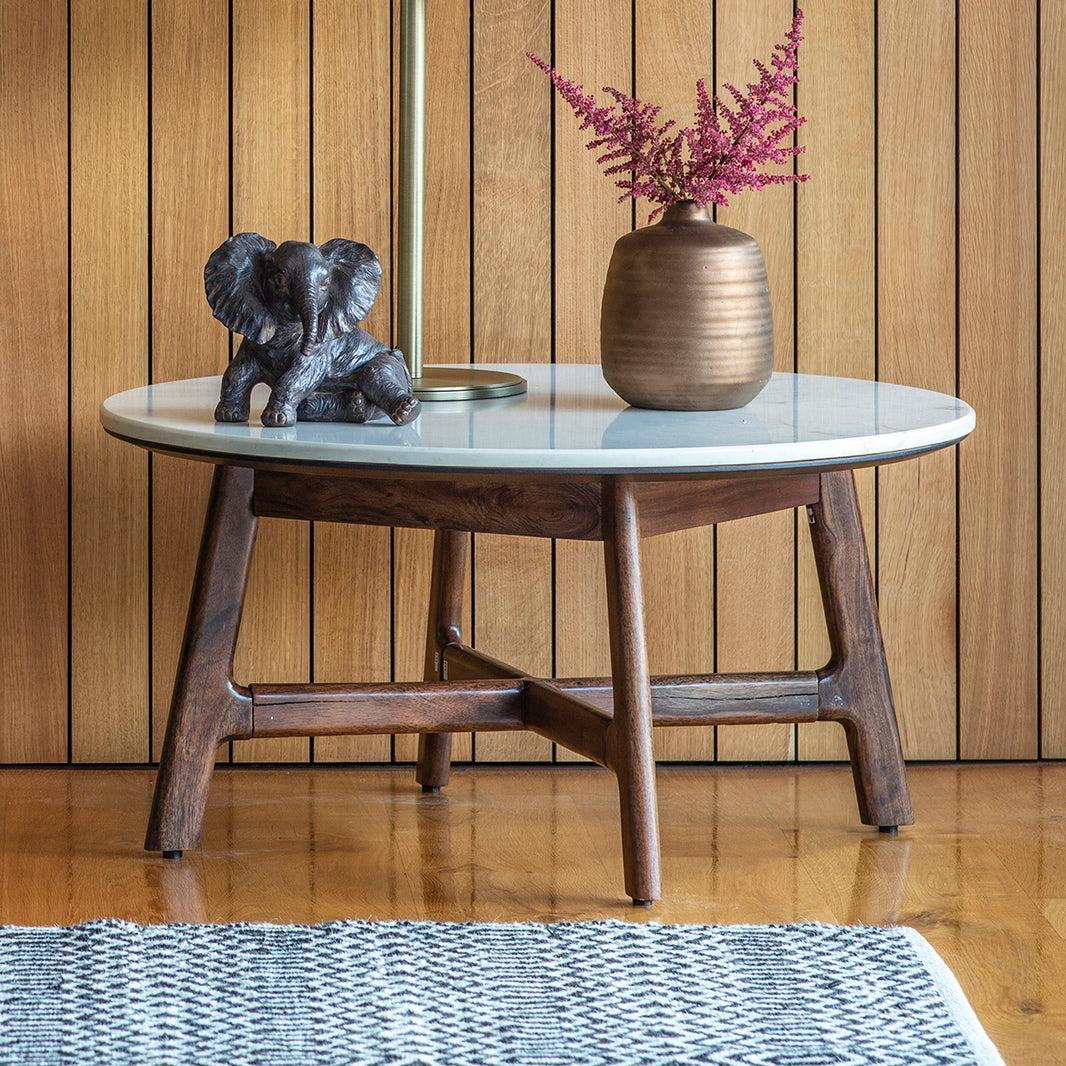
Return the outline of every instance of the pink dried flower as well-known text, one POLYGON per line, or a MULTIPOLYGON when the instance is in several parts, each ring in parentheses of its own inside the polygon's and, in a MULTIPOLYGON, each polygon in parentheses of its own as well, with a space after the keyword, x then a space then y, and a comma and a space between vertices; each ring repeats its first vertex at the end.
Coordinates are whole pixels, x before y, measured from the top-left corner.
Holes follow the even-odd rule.
POLYGON ((606 108, 531 52, 526 55, 551 78, 553 85, 581 120, 580 129, 591 129, 595 135, 586 146, 591 150, 602 150, 597 161, 623 192, 620 199, 644 197, 659 205, 650 218, 656 218, 667 206, 688 199, 701 206, 711 203, 727 205, 729 196, 770 184, 807 181, 807 174, 767 173, 762 168, 768 164, 782 165, 805 149, 791 142, 795 131, 807 120, 798 115, 790 93, 797 80, 797 56, 803 13, 797 9, 786 43, 776 45, 770 67, 754 59, 760 78, 743 93, 728 82, 725 87, 733 101, 729 106, 718 97, 710 98, 702 78, 696 85, 695 127, 676 130, 673 120, 657 125, 660 107, 639 101, 610 86, 602 90, 616 101, 606 108))

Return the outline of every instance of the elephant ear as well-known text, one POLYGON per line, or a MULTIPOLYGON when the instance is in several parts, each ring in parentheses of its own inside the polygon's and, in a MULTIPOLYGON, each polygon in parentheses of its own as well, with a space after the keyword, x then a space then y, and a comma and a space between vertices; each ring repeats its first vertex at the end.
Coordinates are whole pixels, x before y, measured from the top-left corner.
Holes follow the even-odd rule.
POLYGON ((277 326, 263 298, 263 277, 266 254, 276 249, 276 244, 256 233, 241 233, 228 238, 208 259, 204 272, 205 292, 215 317, 229 329, 257 343, 264 344, 272 338, 277 326))
POLYGON ((319 250, 332 266, 329 297, 320 316, 318 336, 321 340, 336 337, 352 331, 368 314, 380 289, 382 269, 376 254, 365 244, 338 238, 325 242, 319 250))

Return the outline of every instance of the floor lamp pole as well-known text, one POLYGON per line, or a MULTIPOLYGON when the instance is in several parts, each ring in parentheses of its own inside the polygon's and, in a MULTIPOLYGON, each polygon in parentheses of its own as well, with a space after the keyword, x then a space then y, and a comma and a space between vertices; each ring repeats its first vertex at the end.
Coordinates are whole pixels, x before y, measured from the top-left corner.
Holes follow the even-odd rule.
POLYGON ((398 288, 398 345, 404 353, 413 378, 421 378, 423 368, 422 333, 424 218, 425 73, 425 0, 402 0, 401 14, 400 129, 400 190, 397 278, 398 288))
POLYGON ((397 304, 397 345, 404 353, 414 384, 416 395, 423 400, 483 399, 525 393, 526 381, 517 375, 486 370, 463 364, 425 367, 423 361, 423 312, 425 164, 425 0, 402 0, 400 35, 400 181, 398 223, 397 304))

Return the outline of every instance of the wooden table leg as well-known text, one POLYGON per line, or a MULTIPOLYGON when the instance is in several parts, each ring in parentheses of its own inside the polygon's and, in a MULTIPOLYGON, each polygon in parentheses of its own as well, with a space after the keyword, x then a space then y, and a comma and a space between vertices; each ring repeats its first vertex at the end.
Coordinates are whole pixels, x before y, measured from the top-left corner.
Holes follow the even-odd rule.
POLYGON ((661 896, 660 857, 652 734, 651 694, 645 642, 637 506, 630 483, 612 479, 605 483, 603 493, 603 526, 614 708, 606 740, 607 764, 616 776, 619 790, 623 855, 626 891, 637 905, 647 905, 661 896))
MULTIPOLYGON (((448 530, 437 530, 435 534, 430 601, 428 618, 424 680, 442 680, 442 651, 448 644, 461 644, 461 621, 465 573, 469 534, 448 530)), ((424 792, 437 792, 449 782, 452 739, 451 733, 431 733, 419 735, 416 777, 424 792)))
POLYGON ((832 653, 829 664, 819 674, 819 719, 840 721, 847 737, 861 820, 888 832, 914 822, 863 529, 851 470, 821 474, 821 501, 809 508, 810 530, 819 576, 832 653))
POLYGON ((235 686, 232 680, 233 655, 239 628, 257 523, 252 511, 253 470, 219 465, 215 470, 207 512, 144 849, 163 852, 167 857, 180 858, 182 850, 199 846, 208 790, 220 741, 252 735, 251 695, 235 686))

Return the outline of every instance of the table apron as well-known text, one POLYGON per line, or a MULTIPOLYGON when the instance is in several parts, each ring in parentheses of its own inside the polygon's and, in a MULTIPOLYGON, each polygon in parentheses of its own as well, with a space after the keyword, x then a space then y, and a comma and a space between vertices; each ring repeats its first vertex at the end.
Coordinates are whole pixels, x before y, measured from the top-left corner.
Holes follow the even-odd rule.
POLYGON ((619 475, 515 477, 499 474, 454 474, 446 478, 410 476, 398 471, 388 477, 345 474, 290 473, 260 470, 255 471, 252 508, 255 516, 427 529, 439 529, 594 541, 603 539, 603 491, 609 482, 628 481, 637 503, 641 536, 651 536, 816 503, 819 498, 819 474, 809 472, 758 477, 724 478, 703 475, 685 479, 619 475))

